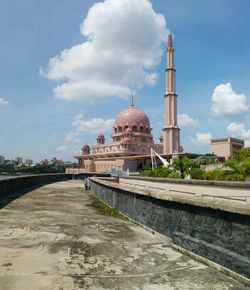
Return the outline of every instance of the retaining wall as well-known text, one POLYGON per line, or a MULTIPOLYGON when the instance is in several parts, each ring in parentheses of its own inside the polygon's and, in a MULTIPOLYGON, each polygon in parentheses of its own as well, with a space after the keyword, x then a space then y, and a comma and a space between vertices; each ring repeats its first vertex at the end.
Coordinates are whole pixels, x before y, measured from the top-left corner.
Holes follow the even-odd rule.
POLYGON ((141 189, 139 190, 135 187, 124 186, 95 178, 91 178, 91 188, 92 192, 109 205, 135 221, 152 229, 172 239, 173 243, 185 249, 208 259, 249 278, 250 278, 250 209, 246 206, 229 206, 229 201, 224 201, 218 202, 191 197, 185 198, 173 195, 165 195, 161 192, 154 191, 153 189, 146 192, 141 189))
POLYGON ((67 180, 72 178, 72 175, 68 174, 40 174, 38 175, 31 175, 14 177, 7 179, 1 180, 0 183, 0 197, 10 194, 22 191, 31 189, 36 188, 43 185, 55 182, 67 180))
POLYGON ((12 177, 8 179, 0 180, 0 197, 3 196, 14 193, 23 191, 27 191, 41 186, 47 184, 55 182, 63 181, 75 178, 76 179, 83 179, 95 175, 99 177, 107 177, 111 175, 109 174, 103 174, 89 173, 73 174, 75 175, 69 174, 61 173, 59 174, 44 174, 30 175, 24 176, 12 177))

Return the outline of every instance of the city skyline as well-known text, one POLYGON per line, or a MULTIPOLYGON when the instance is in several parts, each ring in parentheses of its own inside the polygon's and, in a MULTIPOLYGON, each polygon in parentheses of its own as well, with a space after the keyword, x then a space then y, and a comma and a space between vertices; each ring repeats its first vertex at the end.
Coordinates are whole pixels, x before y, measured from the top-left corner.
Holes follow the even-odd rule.
POLYGON ((129 107, 129 95, 132 89, 136 91, 135 107, 144 111, 150 119, 155 141, 159 137, 164 126, 163 111, 165 88, 165 52, 168 32, 173 33, 178 102, 178 124, 181 129, 181 142, 186 152, 209 153, 208 139, 229 136, 246 139, 246 146, 250 145, 249 97, 250 93, 249 73, 250 61, 250 33, 248 29, 250 22, 248 15, 250 4, 247 0, 240 0, 241 5, 232 0, 202 2, 198 1, 156 1, 136 0, 77 1, 72 2, 57 0, 52 3, 46 0, 41 3, 29 0, 24 3, 4 0, 0 2, 1 23, 0 27, 3 39, 0 49, 1 74, 0 103, 0 120, 5 126, 2 130, 0 145, 0 154, 4 156, 28 156, 35 161, 55 157, 65 160, 73 160, 73 155, 77 155, 84 143, 93 144, 98 133, 102 132, 109 141, 112 125, 119 112, 129 107))

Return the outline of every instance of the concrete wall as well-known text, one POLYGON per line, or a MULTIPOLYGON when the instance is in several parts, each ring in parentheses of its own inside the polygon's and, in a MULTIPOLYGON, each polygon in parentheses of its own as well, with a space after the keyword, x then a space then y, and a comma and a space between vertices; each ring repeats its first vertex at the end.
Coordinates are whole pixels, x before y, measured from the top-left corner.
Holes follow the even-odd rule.
POLYGON ((0 180, 0 197, 3 196, 14 193, 22 191, 25 191, 42 186, 43 185, 55 182, 63 181, 68 180, 74 178, 79 179, 83 179, 86 177, 90 177, 94 175, 101 177, 107 177, 111 175, 109 174, 84 173, 74 175, 70 174, 66 174, 62 173, 63 174, 42 174, 32 175, 13 177, 9 179, 0 180))
POLYGON ((3 196, 14 193, 35 188, 36 188, 45 184, 46 184, 54 182, 67 180, 72 178, 72 175, 68 174, 41 174, 37 175, 33 175, 13 177, 9 179, 5 179, 0 181, 0 197, 3 196))
POLYGON ((225 201, 221 205, 212 201, 194 201, 183 198, 175 198, 174 195, 164 199, 159 192, 159 196, 154 192, 141 193, 134 188, 110 183, 105 180, 101 180, 97 178, 91 178, 91 191, 106 203, 115 208, 130 218, 172 239, 173 243, 185 249, 208 259, 249 278, 250 278, 250 211, 243 208, 241 212, 236 209, 226 210, 225 201))

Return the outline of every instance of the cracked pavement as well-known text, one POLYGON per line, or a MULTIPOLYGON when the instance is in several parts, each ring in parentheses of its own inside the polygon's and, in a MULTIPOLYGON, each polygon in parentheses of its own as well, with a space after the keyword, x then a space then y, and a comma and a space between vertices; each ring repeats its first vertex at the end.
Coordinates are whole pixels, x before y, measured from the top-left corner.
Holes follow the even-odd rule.
POLYGON ((34 290, 38 289, 55 290, 85 289, 96 290, 100 289, 131 290, 190 290, 201 289, 205 290, 250 289, 236 281, 184 255, 170 247, 167 241, 158 235, 154 235, 129 221, 107 216, 100 215, 92 205, 90 193, 83 190, 83 181, 75 180, 50 184, 29 192, 16 198, 11 196, 0 199, 0 289, 7 290, 34 290))

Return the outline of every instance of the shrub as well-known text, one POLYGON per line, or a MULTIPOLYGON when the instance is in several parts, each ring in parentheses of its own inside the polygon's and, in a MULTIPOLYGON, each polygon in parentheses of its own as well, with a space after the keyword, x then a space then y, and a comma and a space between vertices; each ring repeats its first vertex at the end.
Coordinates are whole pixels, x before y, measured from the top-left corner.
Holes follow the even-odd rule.
MULTIPOLYGON (((148 168, 143 170, 142 173, 143 176, 156 177, 161 177, 165 178, 168 177, 172 174, 173 174, 173 171, 171 168, 167 167, 158 167, 154 169, 150 168, 148 168)), ((177 177, 174 177, 176 175, 173 175, 173 176, 173 178, 177 178, 177 177)), ((179 177, 178 175, 178 177, 178 179, 179 177)))
POLYGON ((219 180, 221 171, 220 169, 213 169, 215 170, 210 170, 206 172, 204 172, 204 179, 209 180, 219 180))
POLYGON ((219 178, 216 180, 229 181, 245 181, 245 177, 244 175, 234 171, 226 170, 221 170, 219 178))
POLYGON ((189 173, 192 179, 196 179, 200 180, 204 179, 204 171, 200 168, 191 168, 189 171, 189 173))
POLYGON ((168 177, 171 178, 176 178, 179 179, 177 178, 182 178, 181 175, 182 174, 178 171, 173 170, 169 175, 168 177))
MULTIPOLYGON (((143 176, 160 177, 167 178, 184 178, 185 175, 190 175, 191 178, 200 180, 204 179, 206 180, 229 181, 250 181, 250 149, 244 149, 235 153, 225 164, 226 167, 223 169, 216 169, 210 170, 206 172, 193 160, 191 160, 187 157, 181 158, 176 158, 173 160, 172 167, 159 167, 154 169, 148 168, 144 169, 142 173, 143 176)), ((212 156, 204 156, 210 160, 216 162, 215 156, 211 155, 212 156)))

